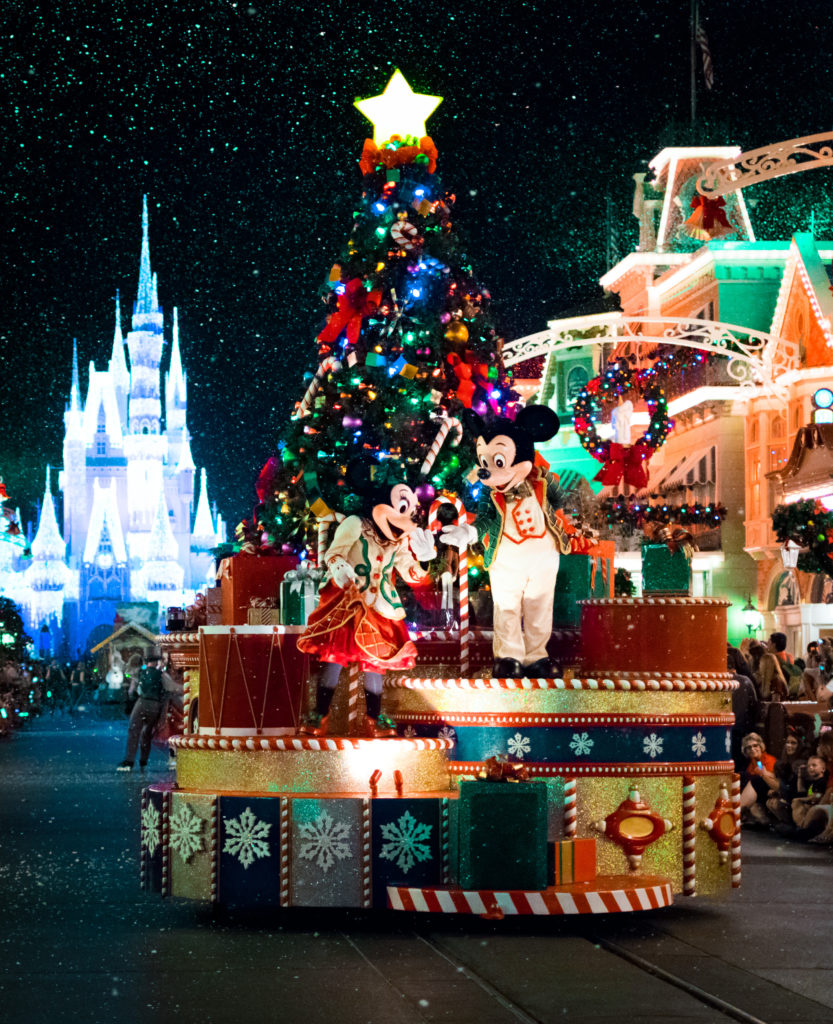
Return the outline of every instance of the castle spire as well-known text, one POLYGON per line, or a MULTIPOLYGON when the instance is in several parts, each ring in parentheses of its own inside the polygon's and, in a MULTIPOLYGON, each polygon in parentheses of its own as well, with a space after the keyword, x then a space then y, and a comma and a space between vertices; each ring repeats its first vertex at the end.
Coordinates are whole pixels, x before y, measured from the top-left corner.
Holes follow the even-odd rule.
POLYGON ((215 546, 215 528, 210 511, 207 493, 207 478, 206 469, 202 467, 200 477, 200 490, 193 530, 194 541, 197 546, 209 548, 215 546))
POLYGON ((61 536, 57 522, 51 490, 51 467, 47 466, 45 490, 37 531, 31 546, 33 560, 41 562, 63 562, 66 546, 61 536))
POLYGON ((77 338, 73 338, 73 345, 72 381, 71 385, 70 408, 73 411, 80 410, 80 389, 78 361, 77 338))
POLYGON ((134 315, 150 314, 156 311, 157 307, 154 294, 155 289, 153 276, 151 272, 149 248, 149 222, 147 200, 147 195, 143 195, 142 242, 138 291, 134 311, 134 315))

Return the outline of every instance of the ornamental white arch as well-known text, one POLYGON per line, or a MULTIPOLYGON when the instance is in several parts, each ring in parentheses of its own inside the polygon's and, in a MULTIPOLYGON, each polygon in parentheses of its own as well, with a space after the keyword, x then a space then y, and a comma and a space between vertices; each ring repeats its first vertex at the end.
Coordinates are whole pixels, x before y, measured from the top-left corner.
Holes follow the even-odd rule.
POLYGON ((827 132, 784 141, 742 153, 738 156, 710 164, 696 181, 696 188, 699 193, 710 198, 716 198, 758 182, 804 171, 833 166, 833 133, 827 132))
POLYGON ((502 352, 504 365, 511 366, 540 355, 609 343, 631 342, 636 344, 667 345, 695 349, 726 357, 729 376, 741 387, 750 389, 760 386, 781 398, 786 396, 786 390, 780 380, 783 374, 798 367, 799 352, 797 344, 781 337, 739 326, 715 321, 663 316, 657 317, 629 317, 622 314, 605 313, 581 318, 580 330, 554 328, 505 343, 502 352))

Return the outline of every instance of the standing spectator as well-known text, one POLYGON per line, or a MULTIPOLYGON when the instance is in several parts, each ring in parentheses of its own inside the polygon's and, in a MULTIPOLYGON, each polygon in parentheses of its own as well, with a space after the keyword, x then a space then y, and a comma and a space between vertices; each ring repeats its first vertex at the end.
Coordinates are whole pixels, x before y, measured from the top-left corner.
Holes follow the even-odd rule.
POLYGON ((57 710, 63 712, 67 710, 68 692, 66 677, 57 660, 53 658, 45 671, 45 683, 47 691, 51 694, 51 713, 57 710))
POLYGON ((731 750, 736 772, 742 772, 746 765, 746 759, 742 752, 742 738, 753 731, 758 721, 759 711, 758 695, 754 684, 748 673, 743 672, 738 666, 745 664, 740 652, 730 646, 727 651, 727 659, 728 667, 739 686, 731 692, 732 710, 735 717, 735 722, 731 729, 731 750))
POLYGON ((782 671, 781 664, 773 652, 764 652, 760 660, 757 678, 759 692, 762 700, 767 701, 780 701, 788 699, 789 691, 787 681, 782 671))
POLYGON ((146 664, 131 681, 129 692, 132 696, 135 687, 138 697, 130 715, 125 758, 117 767, 118 771, 132 771, 138 748, 140 760, 140 769, 144 770, 147 764, 154 732, 166 707, 167 694, 176 690, 171 677, 160 668, 160 656, 152 652, 147 658, 146 664))
POLYGON ((777 658, 788 689, 787 699, 797 697, 802 669, 796 665, 791 655, 786 651, 787 641, 786 635, 781 632, 775 632, 770 635, 768 647, 770 652, 777 658))
POLYGON ((751 664, 753 681, 757 681, 761 659, 766 652, 765 646, 759 640, 752 640, 749 645, 749 655, 748 659, 751 664))
POLYGON ((85 666, 83 661, 79 660, 72 670, 70 677, 70 714, 75 714, 81 701, 83 695, 85 684, 85 666))

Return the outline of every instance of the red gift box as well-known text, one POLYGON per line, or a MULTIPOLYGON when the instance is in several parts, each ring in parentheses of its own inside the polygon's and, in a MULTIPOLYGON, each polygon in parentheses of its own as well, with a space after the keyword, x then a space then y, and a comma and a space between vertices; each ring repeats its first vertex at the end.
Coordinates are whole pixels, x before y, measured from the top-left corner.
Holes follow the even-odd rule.
POLYGON ((241 736, 278 734, 292 732, 298 727, 309 670, 309 658, 297 649, 297 638, 305 629, 300 626, 247 626, 243 627, 209 626, 200 630, 199 732, 212 735, 219 733, 241 736))
POLYGON ((278 600, 280 584, 286 572, 297 567, 298 559, 293 555, 258 556, 240 553, 224 561, 221 581, 222 593, 222 625, 247 625, 251 598, 278 600))
POLYGON ((551 844, 554 852, 554 884, 558 885, 595 880, 597 874, 596 857, 596 841, 592 838, 557 841, 551 844))

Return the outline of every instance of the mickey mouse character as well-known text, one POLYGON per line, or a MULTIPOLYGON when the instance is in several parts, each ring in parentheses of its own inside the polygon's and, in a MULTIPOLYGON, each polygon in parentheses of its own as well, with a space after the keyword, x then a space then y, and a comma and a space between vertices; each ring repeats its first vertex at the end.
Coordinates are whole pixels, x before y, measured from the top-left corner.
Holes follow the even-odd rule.
POLYGON ((325 663, 317 690, 316 711, 321 717, 320 725, 305 726, 305 731, 326 735, 328 713, 342 666, 358 663, 364 671, 368 736, 394 735, 393 722, 380 716, 383 677, 386 670, 412 668, 417 652, 404 623, 405 613, 393 582, 394 570, 412 588, 429 584, 429 575, 425 564, 437 555, 432 532, 419 527, 419 501, 406 480, 405 466, 391 460, 376 464, 360 458, 349 463, 346 480, 351 490, 362 498, 363 515, 350 515, 340 523, 324 559, 331 577, 322 589, 318 608, 311 614, 307 628, 298 641, 298 648, 325 663))
POLYGON ((494 609, 494 677, 550 677, 552 668, 545 649, 551 636, 555 586, 561 554, 587 551, 591 542, 578 534, 570 520, 558 506, 558 479, 540 458, 537 465, 534 443, 551 439, 561 426, 558 416, 546 406, 531 406, 521 409, 514 420, 498 417, 486 421, 474 413, 465 413, 465 425, 476 438, 477 467, 471 474, 489 489, 481 501, 473 526, 448 526, 442 531, 441 540, 460 544, 465 533, 470 543, 479 540, 484 548, 484 566, 489 571, 494 609))

